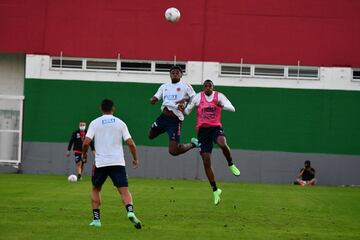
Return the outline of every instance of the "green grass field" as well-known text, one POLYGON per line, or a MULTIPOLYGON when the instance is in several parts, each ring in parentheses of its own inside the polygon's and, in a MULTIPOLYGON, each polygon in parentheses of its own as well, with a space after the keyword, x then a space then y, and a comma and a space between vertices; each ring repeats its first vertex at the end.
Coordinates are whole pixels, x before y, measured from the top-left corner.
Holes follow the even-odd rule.
POLYGON ((92 216, 89 197, 91 185, 89 176, 79 183, 68 183, 66 176, 59 176, 8 174, 0 174, 0 239, 34 239, 38 240, 71 239, 169 239, 173 240, 200 239, 360 239, 360 188, 322 187, 303 187, 287 185, 246 184, 234 183, 217 183, 223 191, 222 201, 218 207, 213 205, 212 193, 206 181, 141 179, 130 179, 130 189, 134 197, 135 211, 144 224, 143 229, 138 230, 133 227, 126 217, 125 209, 121 203, 118 194, 108 179, 103 189, 101 215, 103 227, 99 228, 89 227, 92 216))

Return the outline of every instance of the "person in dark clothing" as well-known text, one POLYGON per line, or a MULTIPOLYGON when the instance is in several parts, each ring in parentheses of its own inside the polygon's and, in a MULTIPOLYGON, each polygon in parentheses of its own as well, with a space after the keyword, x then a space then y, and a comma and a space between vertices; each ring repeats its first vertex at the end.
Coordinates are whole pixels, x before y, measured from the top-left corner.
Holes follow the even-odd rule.
POLYGON ((308 160, 307 159, 304 163, 304 168, 301 169, 298 177, 295 181, 294 184, 303 186, 308 185, 312 186, 316 184, 315 171, 315 169, 311 167, 311 162, 308 160))
MULTIPOLYGON (((68 146, 68 148, 65 154, 66 158, 70 156, 71 147, 73 150, 75 158, 77 176, 77 180, 81 180, 82 173, 84 168, 84 164, 86 163, 87 159, 81 157, 82 153, 82 147, 85 136, 87 132, 86 129, 86 122, 80 122, 79 124, 79 128, 72 133, 68 146)), ((91 149, 95 156, 94 142, 90 145, 91 149)))

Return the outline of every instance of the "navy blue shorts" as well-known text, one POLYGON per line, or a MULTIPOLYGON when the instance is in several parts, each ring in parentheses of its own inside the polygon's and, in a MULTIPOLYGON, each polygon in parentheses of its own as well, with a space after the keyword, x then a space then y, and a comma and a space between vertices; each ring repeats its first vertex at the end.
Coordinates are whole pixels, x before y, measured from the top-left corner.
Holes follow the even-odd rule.
POLYGON ((156 132, 160 134, 167 132, 169 136, 169 139, 178 142, 180 141, 181 129, 182 122, 176 117, 170 117, 163 114, 161 114, 151 126, 151 130, 156 132))
POLYGON ((82 154, 80 153, 74 153, 75 159, 75 163, 79 163, 81 161, 84 163, 86 163, 87 159, 82 159, 81 155, 82 157, 82 154))
POLYGON ((219 136, 225 136, 223 129, 223 128, 219 127, 200 127, 198 131, 198 140, 200 144, 201 142, 200 150, 201 148, 200 153, 211 153, 213 148, 213 143, 217 143, 216 141, 219 136))
POLYGON ((97 168, 94 164, 93 168, 92 177, 92 182, 93 186, 101 188, 108 176, 110 177, 112 181, 114 186, 118 188, 119 187, 128 187, 128 181, 125 166, 109 166, 97 168))

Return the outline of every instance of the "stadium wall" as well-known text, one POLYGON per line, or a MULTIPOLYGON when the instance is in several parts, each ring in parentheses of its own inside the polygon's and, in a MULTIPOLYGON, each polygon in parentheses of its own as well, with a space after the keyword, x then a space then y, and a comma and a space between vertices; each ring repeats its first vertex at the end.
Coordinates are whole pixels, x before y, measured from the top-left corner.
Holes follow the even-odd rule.
MULTIPOLYGON (((149 1, 144 0, 126 1, 67 0, 61 1, 4 1, 0 3, 0 51, 5 52, 77 57, 168 60, 189 61, 190 70, 183 80, 198 86, 204 79, 211 78, 234 103, 237 113, 224 113, 224 124, 236 159, 241 159, 243 171, 240 181, 275 182, 290 182, 305 159, 313 160, 322 184, 359 184, 359 178, 353 169, 359 169, 358 138, 359 129, 358 100, 359 82, 351 80, 351 68, 360 67, 360 40, 359 21, 360 2, 356 0, 340 1, 336 0, 302 1, 274 0, 232 0, 218 1, 212 0, 172 1, 171 5, 179 8, 182 15, 181 21, 175 25, 164 21, 163 14, 170 2, 165 0, 149 1), (219 78, 218 62, 229 63, 270 64, 312 66, 321 67, 319 81, 290 81, 286 79, 219 78)), ((25 172, 63 173, 74 167, 70 160, 64 165, 63 153, 68 136, 79 119, 89 120, 97 115, 97 103, 103 96, 112 97, 119 103, 118 114, 133 123, 134 139, 142 144, 139 148, 143 159, 155 159, 160 163, 147 166, 143 176, 158 177, 179 176, 185 178, 193 178, 192 170, 199 176, 202 172, 199 156, 185 155, 186 159, 196 159, 196 170, 185 162, 180 166, 171 161, 182 173, 174 172, 168 162, 171 157, 167 154, 165 137, 148 143, 146 137, 147 128, 159 112, 159 107, 147 106, 148 98, 161 82, 169 81, 167 75, 109 73, 51 71, 48 59, 34 57, 33 61, 26 61, 26 103, 25 128, 24 161, 23 168, 25 172), (133 98, 146 107, 140 117, 135 117, 140 107, 130 110, 131 101, 122 99, 122 96, 133 98), (119 95, 112 91, 119 84, 128 91, 119 95), (129 89, 137 90, 132 95, 128 94, 129 89), (33 91, 41 95, 34 96, 33 91), (81 104, 84 100, 88 105, 81 104)), ((184 140, 193 135, 193 115, 184 124, 184 140)), ((225 170, 218 173, 219 178, 227 180, 229 175, 225 170)), ((7 84, 15 84, 6 77, 7 84)), ((15 91, 22 91, 22 85, 15 91)))
MULTIPOLYGON (((319 183, 327 185, 350 184, 360 184, 360 179, 356 171, 360 165, 359 127, 360 111, 356 103, 360 102, 360 91, 243 87, 218 86, 217 89, 225 94, 232 101, 237 111, 233 113, 224 112, 223 122, 228 141, 233 150, 234 158, 242 170, 242 176, 235 180, 227 171, 225 162, 219 150, 214 151, 215 169, 219 180, 234 181, 283 183, 290 183, 296 176, 299 169, 307 159, 312 160, 314 166, 318 171, 319 183)), ((170 156, 167 151, 167 137, 164 135, 153 141, 147 139, 148 129, 160 112, 160 105, 153 106, 148 103, 149 99, 161 84, 117 82, 82 81, 47 79, 25 79, 25 86, 24 153, 23 166, 24 172, 47 173, 58 173, 71 172, 73 168, 73 159, 65 160, 64 155, 68 139, 80 120, 90 121, 99 115, 99 103, 105 97, 113 99, 117 105, 117 115, 127 123, 131 133, 139 148, 143 167, 137 172, 129 169, 131 176, 171 178, 204 178, 201 160, 196 150, 175 158, 170 156)), ((195 135, 195 117, 193 112, 184 122, 182 136, 183 143, 195 135)), ((200 85, 193 85, 196 91, 200 90, 200 85)))
MULTIPOLYGON (((232 102, 237 109, 235 113, 223 112, 223 119, 225 131, 233 148, 240 149, 317 153, 360 155, 360 145, 356 139, 360 139, 360 128, 358 124, 360 120, 360 109, 356 103, 360 102, 360 92, 352 91, 286 89, 227 87, 217 86, 217 90, 224 93, 232 102)), ((147 139, 148 128, 160 113, 160 104, 153 106, 149 104, 149 99, 156 91, 161 84, 150 84, 117 82, 64 81, 58 80, 26 79, 25 84, 25 93, 26 97, 25 110, 24 141, 41 142, 59 142, 66 141, 72 129, 76 127, 80 120, 90 121, 99 115, 99 104, 103 98, 113 99, 117 105, 117 114, 133 129, 132 134, 138 145, 151 146, 167 146, 167 139, 163 138, 153 141, 147 139)), ((190 139, 195 133, 195 114, 193 113, 183 122, 183 141, 190 139)), ((198 92, 201 88, 195 85, 194 89, 198 92)))

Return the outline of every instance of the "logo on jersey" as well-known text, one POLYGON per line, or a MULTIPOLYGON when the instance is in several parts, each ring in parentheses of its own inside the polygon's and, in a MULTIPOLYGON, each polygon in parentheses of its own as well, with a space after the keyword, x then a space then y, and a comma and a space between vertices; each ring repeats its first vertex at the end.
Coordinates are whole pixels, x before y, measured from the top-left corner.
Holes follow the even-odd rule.
POLYGON ((205 118, 210 119, 214 119, 216 114, 216 108, 213 106, 207 106, 207 107, 202 109, 201 114, 202 117, 205 118))
POLYGON ((177 87, 177 91, 180 91, 181 90, 180 86, 178 89, 177 87))
POLYGON ((106 119, 102 120, 102 124, 105 125, 106 124, 115 123, 115 119, 113 118, 109 119, 106 119))
POLYGON ((177 95, 164 95, 164 100, 177 100, 177 95))

